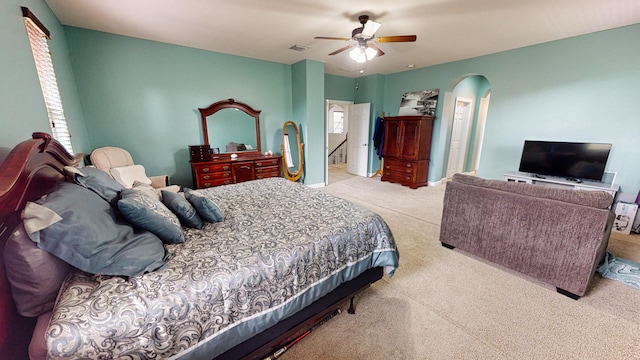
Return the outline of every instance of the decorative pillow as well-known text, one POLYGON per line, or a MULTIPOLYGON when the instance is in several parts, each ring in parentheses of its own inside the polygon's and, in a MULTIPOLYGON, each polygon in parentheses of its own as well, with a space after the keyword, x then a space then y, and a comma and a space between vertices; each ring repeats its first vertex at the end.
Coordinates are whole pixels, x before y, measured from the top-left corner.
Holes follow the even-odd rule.
POLYGON ((205 220, 211 222, 219 222, 224 221, 224 216, 220 209, 214 201, 208 198, 198 190, 193 190, 188 188, 184 188, 185 197, 193 206, 196 210, 199 215, 205 220))
POLYGON ((202 220, 192 205, 187 201, 183 195, 169 191, 163 190, 161 191, 162 197, 162 201, 178 218, 183 225, 192 228, 202 228, 203 224, 202 220))
POLYGON ((132 190, 139 191, 143 193, 147 196, 151 197, 158 200, 162 200, 160 192, 151 186, 152 185, 142 183, 137 181, 134 181, 132 188, 132 190))
POLYGON ((124 190, 120 193, 122 198, 118 201, 117 205, 120 212, 125 219, 134 226, 150 231, 159 237, 164 243, 171 244, 184 242, 184 235, 178 218, 165 206, 159 200, 148 196, 138 191, 132 190, 124 190))
POLYGON ((128 224, 117 218, 115 210, 95 193, 83 187, 67 182, 58 182, 38 203, 26 207, 22 215, 24 227, 32 240, 38 243, 38 247, 54 255, 79 269, 92 274, 129 276, 135 276, 162 268, 167 254, 161 241, 152 233, 145 231, 136 231, 128 224), (51 219, 51 224, 46 227, 47 219, 51 219))
POLYGON ((70 166, 65 167, 65 172, 71 175, 75 183, 88 189, 96 193, 102 198, 110 203, 117 201, 118 193, 126 188, 109 176, 109 174, 101 170, 94 167, 84 167, 80 169, 70 166))
POLYGON ((28 236, 22 224, 20 224, 9 237, 5 246, 4 253, 7 277, 11 285, 13 298, 19 313, 26 317, 35 317, 52 310, 59 290, 65 278, 72 268, 69 264, 53 255, 39 248, 28 236))
POLYGON ((151 185, 152 181, 146 176, 145 169, 142 165, 133 165, 129 166, 112 168, 110 172, 114 179, 125 187, 131 189, 136 181, 146 184, 151 185))

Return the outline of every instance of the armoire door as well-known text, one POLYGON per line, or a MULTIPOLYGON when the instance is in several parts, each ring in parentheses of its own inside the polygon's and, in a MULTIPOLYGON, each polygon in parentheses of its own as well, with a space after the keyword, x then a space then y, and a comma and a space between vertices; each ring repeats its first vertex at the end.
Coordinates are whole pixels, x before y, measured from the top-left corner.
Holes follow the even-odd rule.
POLYGON ((397 158, 401 158, 402 152, 402 136, 401 121, 388 121, 385 123, 384 146, 384 156, 392 157, 397 158))
POLYGON ((410 160, 418 160, 418 155, 420 136, 420 121, 414 121, 404 120, 403 123, 403 141, 402 158, 410 160))

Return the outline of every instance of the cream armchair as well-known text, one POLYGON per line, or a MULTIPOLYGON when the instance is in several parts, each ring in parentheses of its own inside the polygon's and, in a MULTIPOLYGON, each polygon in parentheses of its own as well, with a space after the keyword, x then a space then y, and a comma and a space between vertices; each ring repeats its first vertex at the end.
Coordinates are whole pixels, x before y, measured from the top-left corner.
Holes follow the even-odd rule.
POLYGON ((91 163, 97 168, 106 172, 113 178, 127 188, 132 188, 135 182, 139 182, 145 184, 150 185, 158 191, 163 190, 178 192, 181 188, 177 185, 169 185, 168 175, 152 176, 148 177, 143 166, 134 164, 133 160, 130 154, 127 150, 121 148, 108 146, 96 149, 91 153, 90 158, 91 163))

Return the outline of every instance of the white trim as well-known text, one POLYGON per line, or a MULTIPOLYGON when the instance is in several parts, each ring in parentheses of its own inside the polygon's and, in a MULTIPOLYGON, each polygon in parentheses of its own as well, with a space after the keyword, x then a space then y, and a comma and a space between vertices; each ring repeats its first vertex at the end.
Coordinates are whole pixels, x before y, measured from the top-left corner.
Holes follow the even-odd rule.
POLYGON ((321 188, 326 186, 326 184, 322 183, 318 183, 314 184, 304 184, 307 186, 311 188, 321 188))

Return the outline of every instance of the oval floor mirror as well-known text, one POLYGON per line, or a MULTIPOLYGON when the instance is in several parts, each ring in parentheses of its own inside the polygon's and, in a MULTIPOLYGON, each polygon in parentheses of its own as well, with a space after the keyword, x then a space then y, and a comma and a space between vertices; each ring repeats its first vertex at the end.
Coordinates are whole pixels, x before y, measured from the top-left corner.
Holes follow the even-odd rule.
POLYGON ((281 146, 283 159, 282 163, 283 173, 285 178, 292 181, 297 181, 301 178, 303 171, 303 143, 301 142, 300 135, 297 125, 293 121, 288 121, 284 123, 282 130, 282 142, 281 146))

